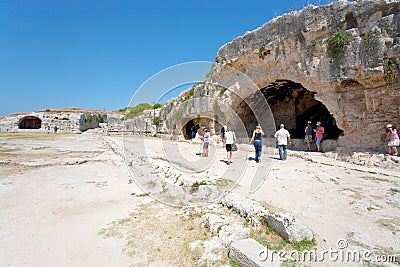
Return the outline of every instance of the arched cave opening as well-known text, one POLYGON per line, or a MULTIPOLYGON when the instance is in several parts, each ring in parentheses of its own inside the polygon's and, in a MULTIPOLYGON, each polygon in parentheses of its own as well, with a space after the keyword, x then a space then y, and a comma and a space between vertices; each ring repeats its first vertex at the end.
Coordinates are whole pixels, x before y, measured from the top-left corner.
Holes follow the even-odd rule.
POLYGON ((185 123, 182 128, 181 132, 186 140, 192 139, 192 128, 194 125, 194 129, 195 133, 201 132, 199 133, 203 133, 201 129, 202 127, 206 126, 211 133, 212 134, 220 134, 220 129, 221 131, 222 125, 215 118, 215 120, 205 117, 197 117, 195 118, 190 120, 185 123))
MULTIPOLYGON (((316 128, 316 122, 320 120, 325 129, 325 139, 336 139, 344 132, 336 126, 336 121, 324 104, 314 98, 315 93, 308 90, 298 83, 288 80, 276 80, 267 86, 260 89, 269 105, 275 120, 275 124, 278 129, 281 123, 285 124, 285 128, 290 132, 292 138, 304 138, 304 131, 307 121, 312 121, 312 128, 316 128)), ((254 127, 257 122, 253 113, 245 101, 252 101, 248 99, 240 104, 238 108, 240 118, 243 120, 249 135, 251 134, 254 127)), ((270 137, 273 133, 268 134, 270 137)))
POLYGON ((193 119, 189 121, 184 125, 182 132, 184 136, 185 139, 191 139, 192 132, 192 128, 194 127, 193 131, 196 133, 199 130, 200 126, 198 123, 198 119, 193 119))
POLYGON ((40 129, 42 121, 38 117, 34 116, 26 116, 22 118, 18 125, 19 129, 40 129))

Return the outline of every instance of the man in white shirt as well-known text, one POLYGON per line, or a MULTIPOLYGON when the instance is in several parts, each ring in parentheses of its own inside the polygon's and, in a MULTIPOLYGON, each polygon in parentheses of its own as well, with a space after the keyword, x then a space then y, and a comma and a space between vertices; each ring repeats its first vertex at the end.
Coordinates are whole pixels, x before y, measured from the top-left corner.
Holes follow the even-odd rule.
POLYGON ((210 140, 210 132, 206 127, 202 127, 202 129, 204 133, 202 137, 201 138, 203 141, 203 152, 202 156, 204 157, 208 157, 209 146, 210 140))
POLYGON ((284 124, 280 124, 280 128, 275 134, 275 139, 278 146, 279 152, 280 160, 286 160, 287 158, 287 145, 290 144, 291 144, 290 135, 288 131, 284 128, 284 124))
POLYGON ((224 137, 224 141, 227 153, 227 159, 228 159, 227 163, 229 166, 232 162, 231 160, 232 158, 232 147, 235 142, 236 144, 236 136, 234 132, 229 129, 231 128, 227 127, 226 126, 226 131, 224 137))

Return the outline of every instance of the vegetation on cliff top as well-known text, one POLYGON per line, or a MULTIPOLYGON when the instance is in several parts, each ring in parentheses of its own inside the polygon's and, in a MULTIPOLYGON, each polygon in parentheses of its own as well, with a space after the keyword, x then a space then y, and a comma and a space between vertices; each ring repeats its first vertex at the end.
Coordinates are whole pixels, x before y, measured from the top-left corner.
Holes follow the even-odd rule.
POLYGON ((133 107, 128 107, 118 110, 119 112, 124 113, 126 118, 132 118, 137 116, 145 110, 157 109, 162 107, 162 104, 157 103, 153 105, 146 103, 141 103, 133 107), (128 109, 128 113, 127 111, 128 109))

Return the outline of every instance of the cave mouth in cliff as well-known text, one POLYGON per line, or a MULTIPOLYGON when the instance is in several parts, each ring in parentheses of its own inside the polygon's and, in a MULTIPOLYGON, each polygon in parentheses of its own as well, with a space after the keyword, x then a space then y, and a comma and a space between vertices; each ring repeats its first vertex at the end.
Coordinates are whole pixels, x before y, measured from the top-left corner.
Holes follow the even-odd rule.
POLYGON ((293 138, 304 138, 304 132, 307 121, 312 121, 312 128, 316 128, 316 122, 320 120, 325 129, 325 139, 336 139, 344 132, 336 126, 336 121, 327 108, 323 103, 315 99, 315 93, 308 90, 298 83, 288 80, 276 80, 260 90, 266 99, 270 107, 275 120, 276 128, 282 123, 284 123, 286 128, 290 133, 293 138))
POLYGON ((185 139, 188 140, 192 139, 192 128, 194 125, 194 132, 196 133, 200 131, 203 126, 207 127, 211 132, 212 134, 217 133, 219 133, 219 131, 222 127, 222 126, 218 121, 214 119, 215 120, 205 117, 201 117, 201 116, 190 120, 185 123, 181 131, 185 139))
POLYGON ((19 129, 39 129, 41 128, 42 120, 35 116, 24 116, 19 123, 19 129))
POLYGON ((182 133, 183 133, 185 139, 192 139, 192 128, 194 125, 196 133, 197 131, 200 127, 197 119, 193 119, 189 121, 184 125, 182 133))

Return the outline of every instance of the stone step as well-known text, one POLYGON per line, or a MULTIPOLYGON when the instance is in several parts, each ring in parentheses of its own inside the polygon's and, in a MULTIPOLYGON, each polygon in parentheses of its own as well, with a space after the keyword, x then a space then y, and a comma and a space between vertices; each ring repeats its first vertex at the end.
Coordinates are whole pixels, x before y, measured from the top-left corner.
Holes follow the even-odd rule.
POLYGON ((232 242, 229 251, 228 256, 242 267, 272 267, 281 266, 281 262, 279 258, 277 253, 272 252, 255 240, 251 238, 246 238, 248 239, 243 239, 232 242))

